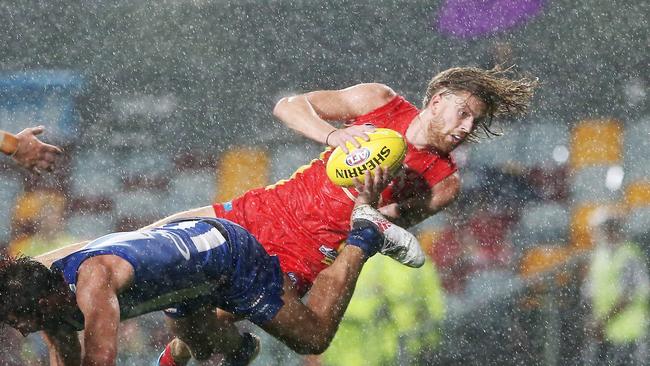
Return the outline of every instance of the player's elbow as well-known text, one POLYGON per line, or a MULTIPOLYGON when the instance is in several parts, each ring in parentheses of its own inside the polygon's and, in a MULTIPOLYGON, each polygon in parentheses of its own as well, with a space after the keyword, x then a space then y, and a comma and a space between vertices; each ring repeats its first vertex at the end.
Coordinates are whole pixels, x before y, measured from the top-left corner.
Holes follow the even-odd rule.
POLYGON ((333 336, 331 337, 324 337, 321 341, 314 345, 310 351, 310 354, 319 355, 325 352, 329 347, 333 338, 333 336))
POLYGON ((273 111, 273 115, 277 118, 282 121, 286 121, 288 116, 298 107, 302 103, 309 103, 304 95, 298 95, 292 96, 284 97, 278 101, 274 107, 273 111))
POLYGON ((285 114, 285 112, 288 108, 290 101, 288 100, 292 97, 284 97, 278 101, 274 107, 273 111, 273 115, 277 118, 281 120, 283 115, 285 114))

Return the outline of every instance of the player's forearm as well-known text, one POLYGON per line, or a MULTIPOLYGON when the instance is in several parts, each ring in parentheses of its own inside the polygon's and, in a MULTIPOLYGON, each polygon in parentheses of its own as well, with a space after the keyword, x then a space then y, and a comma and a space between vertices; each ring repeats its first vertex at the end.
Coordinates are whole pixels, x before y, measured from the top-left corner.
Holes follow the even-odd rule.
MULTIPOLYGON (((305 330, 306 343, 323 344, 328 345, 333 338, 353 294, 355 286, 364 262, 364 253, 357 247, 349 246, 344 249, 331 266, 320 272, 311 289, 307 301, 307 305, 316 317, 317 321, 316 331, 305 330), (321 340, 324 336, 325 341, 321 340)), ((321 353, 326 349, 320 349, 316 353, 321 353)), ((313 350, 305 353, 313 353, 313 350)))
POLYGON ((407 199, 381 207, 379 210, 382 214, 401 227, 408 228, 417 224, 437 213, 455 201, 459 194, 460 190, 460 178, 458 173, 454 173, 433 186, 428 194, 428 199, 425 194, 407 199))
POLYGON ((110 289, 109 291, 96 292, 92 295, 77 294, 78 303, 81 297, 86 297, 93 296, 95 299, 87 299, 79 304, 85 318, 84 325, 84 354, 82 362, 82 366, 108 366, 115 365, 117 357, 117 339, 119 320, 119 309, 117 303, 116 297, 110 289), (107 296, 108 293, 112 294, 107 296))
POLYGON ((308 138, 325 145, 328 134, 337 129, 319 116, 305 95, 300 95, 284 98, 277 103, 273 111, 274 115, 288 127, 308 138))

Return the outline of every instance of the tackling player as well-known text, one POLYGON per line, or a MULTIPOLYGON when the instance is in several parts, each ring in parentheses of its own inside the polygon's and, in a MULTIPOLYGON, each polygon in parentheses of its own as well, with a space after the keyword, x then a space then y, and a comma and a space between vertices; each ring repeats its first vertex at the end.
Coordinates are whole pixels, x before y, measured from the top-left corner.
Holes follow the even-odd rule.
MULTIPOLYGON (((320 276, 331 277, 327 289, 314 285, 314 291, 331 294, 322 297, 319 302, 303 304, 288 278, 283 275, 276 257, 268 255, 257 240, 242 227, 224 219, 208 218, 188 218, 147 230, 110 234, 93 241, 82 248, 53 261, 51 255, 38 258, 1 256, 0 261, 0 321, 15 328, 25 335, 40 330, 44 331, 53 365, 114 365, 117 353, 117 334, 120 320, 163 309, 169 314, 168 323, 177 338, 176 342, 198 360, 208 360, 215 352, 225 353, 224 365, 246 365, 259 351, 259 342, 250 334, 240 335, 232 323, 220 323, 213 310, 217 307, 252 321, 300 353, 319 353, 325 350, 333 336, 354 289, 354 284, 365 261, 388 244, 380 230, 382 216, 368 205, 375 203, 389 179, 385 170, 373 179, 366 175, 365 184, 357 184, 358 195, 346 247, 332 266, 332 271, 325 270, 320 276), (83 352, 75 331, 84 329, 83 352), (343 271, 347 276, 336 276, 343 271)), ((190 358, 171 360, 171 343, 158 361, 167 364, 185 364, 190 358)))

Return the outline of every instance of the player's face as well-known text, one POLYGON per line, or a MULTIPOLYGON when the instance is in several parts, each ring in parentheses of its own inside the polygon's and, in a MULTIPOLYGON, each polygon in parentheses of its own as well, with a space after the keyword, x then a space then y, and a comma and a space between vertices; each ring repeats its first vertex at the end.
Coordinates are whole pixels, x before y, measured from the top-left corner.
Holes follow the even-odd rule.
POLYGON ((474 129, 479 119, 483 117, 486 107, 482 101, 464 90, 460 92, 447 92, 434 96, 425 110, 421 115, 427 122, 426 135, 427 145, 433 146, 440 151, 445 153, 449 153, 462 143, 474 129))

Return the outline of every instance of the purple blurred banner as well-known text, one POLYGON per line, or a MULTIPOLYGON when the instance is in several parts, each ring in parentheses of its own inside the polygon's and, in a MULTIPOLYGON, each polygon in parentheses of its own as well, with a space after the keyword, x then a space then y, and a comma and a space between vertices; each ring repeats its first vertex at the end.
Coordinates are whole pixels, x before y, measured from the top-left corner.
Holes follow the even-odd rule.
POLYGON ((441 33, 463 38, 470 38, 504 30, 525 22, 539 13, 543 6, 545 0, 445 0, 440 9, 437 27, 441 33))

